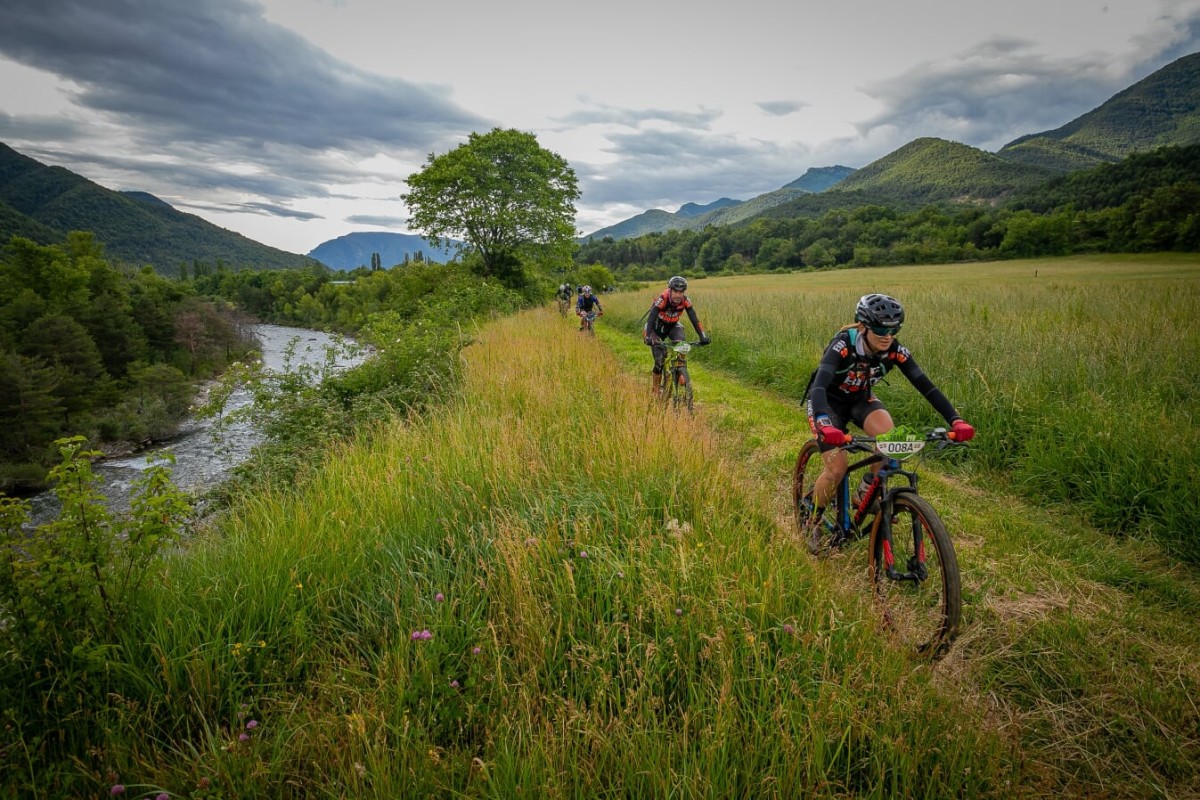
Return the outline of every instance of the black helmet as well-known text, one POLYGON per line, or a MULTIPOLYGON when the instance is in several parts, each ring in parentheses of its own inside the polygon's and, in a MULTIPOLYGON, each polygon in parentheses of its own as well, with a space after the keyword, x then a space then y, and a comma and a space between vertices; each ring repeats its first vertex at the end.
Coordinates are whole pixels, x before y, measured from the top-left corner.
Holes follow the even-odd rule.
POLYGON ((688 284, 686 279, 681 276, 672 276, 667 283, 669 289, 682 292, 687 290, 688 284))
POLYGON ((899 328, 904 321, 905 315, 902 305, 892 297, 882 294, 874 293, 862 296, 857 305, 855 315, 856 321, 864 323, 869 327, 892 328, 899 328))

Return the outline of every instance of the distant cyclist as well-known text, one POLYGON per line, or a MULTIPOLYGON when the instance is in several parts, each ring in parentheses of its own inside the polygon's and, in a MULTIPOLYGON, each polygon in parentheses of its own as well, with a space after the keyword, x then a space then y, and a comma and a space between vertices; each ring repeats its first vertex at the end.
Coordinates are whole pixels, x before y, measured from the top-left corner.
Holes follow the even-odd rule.
POLYGON ((585 285, 581 287, 576 304, 576 313, 580 318, 580 331, 584 330, 585 326, 584 318, 586 314, 592 314, 593 312, 598 316, 603 314, 603 310, 599 298, 593 295, 590 285, 585 285))
MULTIPOLYGON (((827 347, 806 393, 809 424, 817 438, 825 469, 815 482, 812 501, 816 511, 811 518, 816 525, 848 466, 847 453, 837 448, 848 441, 848 425, 852 421, 873 437, 892 431, 894 423, 888 411, 874 395, 872 388, 895 366, 946 421, 951 427, 958 442, 971 439, 975 432, 917 364, 910 351, 895 339, 906 317, 902 305, 890 296, 874 293, 861 297, 856 307, 855 322, 838 332, 827 347)), ((863 480, 856 492, 856 503, 873 479, 872 471, 864 471, 863 480)), ((883 466, 880 462, 872 467, 876 472, 883 466)), ((814 531, 806 531, 811 540, 814 531)))
POLYGON ((686 338, 680 319, 685 312, 697 334, 701 345, 708 345, 711 340, 704 331, 691 302, 685 294, 689 283, 681 276, 674 276, 668 281, 667 288, 652 303, 643 332, 644 342, 651 347, 654 359, 652 393, 658 395, 661 391, 662 378, 667 348, 663 343, 664 339, 677 342, 686 338))
POLYGON ((560 284, 555 294, 555 299, 560 313, 565 315, 566 310, 571 301, 572 295, 569 285, 565 284, 560 284))

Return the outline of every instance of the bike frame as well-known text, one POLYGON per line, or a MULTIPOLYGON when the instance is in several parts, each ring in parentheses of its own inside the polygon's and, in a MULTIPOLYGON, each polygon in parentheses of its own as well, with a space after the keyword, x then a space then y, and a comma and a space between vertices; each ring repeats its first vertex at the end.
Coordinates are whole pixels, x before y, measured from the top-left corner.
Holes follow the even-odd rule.
POLYGON ((842 542, 866 534, 860 527, 870 514, 867 510, 878 495, 880 509, 877 513, 870 533, 872 538, 883 537, 885 562, 884 568, 889 579, 897 581, 922 581, 927 577, 923 537, 919 531, 914 531, 914 550, 918 555, 918 561, 905 572, 896 570, 892 554, 892 508, 895 496, 902 493, 918 493, 918 477, 915 471, 903 469, 900 461, 874 451, 870 444, 854 441, 845 449, 849 452, 866 452, 870 455, 849 465, 837 487, 838 498, 835 534, 842 542), (857 507, 852 508, 850 492, 852 474, 880 462, 884 464, 877 474, 876 481, 857 507), (890 483, 897 478, 904 478, 904 485, 893 487, 890 483))

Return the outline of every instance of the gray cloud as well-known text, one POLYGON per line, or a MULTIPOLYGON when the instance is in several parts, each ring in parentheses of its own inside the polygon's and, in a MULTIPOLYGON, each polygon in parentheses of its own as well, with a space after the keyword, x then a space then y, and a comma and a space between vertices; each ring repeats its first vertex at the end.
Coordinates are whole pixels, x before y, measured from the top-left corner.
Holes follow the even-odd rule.
POLYGON ((696 112, 677 111, 661 109, 629 109, 594 103, 593 107, 576 111, 554 118, 556 122, 572 128, 592 124, 609 124, 620 125, 632 128, 639 128, 644 122, 659 121, 687 127, 708 129, 711 123, 722 116, 722 111, 704 108, 696 112))
POLYGON ((803 109, 811 105, 802 101, 786 100, 779 101, 765 101, 757 102, 756 105, 765 113, 771 116, 785 116, 803 109))
MULTIPOLYGON (((368 73, 336 59, 290 31, 265 19, 262 7, 251 0, 105 0, 101 3, 87 0, 0 0, 0 53, 17 62, 58 75, 73 83, 72 101, 122 128, 133 144, 126 152, 172 156, 177 163, 165 168, 175 180, 197 181, 179 185, 259 191, 277 198, 312 196, 317 184, 342 180, 354 171, 320 154, 337 151, 366 155, 397 151, 418 156, 488 123, 451 102, 440 89, 368 73), (241 170, 221 168, 234 164, 256 166, 261 176, 244 181, 241 170)), ((39 127, 59 140, 85 145, 84 132, 65 123, 48 132, 46 121, 0 119, 1 129, 36 141, 39 127)), ((125 158, 139 173, 158 169, 155 163, 130 155, 125 158)), ((83 159, 77 152, 56 160, 83 159)))
POLYGON ((347 223, 367 225, 390 228, 404 228, 407 221, 405 218, 392 216, 380 215, 351 215, 344 218, 347 223))
POLYGON ((257 202, 248 202, 239 205, 240 210, 272 216, 302 220, 325 219, 322 215, 311 212, 300 211, 283 206, 257 202))
POLYGON ((684 202, 706 203, 723 196, 743 199, 776 189, 803 173, 808 151, 800 145, 786 146, 758 141, 743 141, 730 136, 721 136, 691 131, 662 131, 649 130, 628 134, 614 134, 607 137, 611 145, 604 150, 618 157, 612 164, 575 164, 584 201, 591 206, 621 203, 644 208, 676 208, 684 202))
POLYGON ((993 38, 951 60, 923 63, 900 75, 865 86, 862 90, 884 103, 885 110, 857 126, 860 135, 904 143, 920 136, 939 136, 993 151, 1022 135, 1056 128, 1101 104, 1121 90, 1182 55, 1195 51, 1200 44, 1200 12, 1193 11, 1188 18, 1159 20, 1170 37, 1148 50, 1155 55, 1139 62, 1122 64, 1108 54, 1092 53, 1073 58, 1054 58, 1035 52, 1029 42, 1011 38, 993 38))
POLYGON ((76 141, 86 138, 87 127, 75 121, 60 117, 44 116, 38 115, 34 116, 16 117, 0 111, 0 140, 11 141, 21 140, 36 141, 76 141))

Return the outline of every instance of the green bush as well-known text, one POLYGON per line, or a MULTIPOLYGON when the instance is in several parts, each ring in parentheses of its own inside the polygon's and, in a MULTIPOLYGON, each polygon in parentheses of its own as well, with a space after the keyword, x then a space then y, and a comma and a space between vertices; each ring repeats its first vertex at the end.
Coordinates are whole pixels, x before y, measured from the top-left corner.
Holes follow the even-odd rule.
POLYGON ((47 748, 85 741, 94 722, 87 709, 99 706, 117 678, 113 671, 120 631, 135 618, 142 591, 152 583, 161 550, 175 542, 192 510, 183 493, 171 484, 167 465, 152 465, 138 481, 129 513, 117 516, 106 507, 89 460, 101 454, 85 448, 83 436, 57 440, 63 460, 49 472, 62 508, 57 520, 27 531, 29 503, 0 496, 0 616, 6 633, 0 657, 0 700, 9 724, 18 729, 18 737, 47 748))

